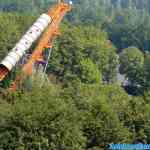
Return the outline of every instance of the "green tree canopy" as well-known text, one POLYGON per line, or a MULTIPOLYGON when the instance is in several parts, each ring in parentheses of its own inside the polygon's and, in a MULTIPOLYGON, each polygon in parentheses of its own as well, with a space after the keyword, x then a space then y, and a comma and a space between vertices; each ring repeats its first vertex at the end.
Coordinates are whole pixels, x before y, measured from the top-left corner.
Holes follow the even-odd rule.
POLYGON ((80 73, 81 76, 80 77, 82 82, 85 83, 89 84, 96 83, 100 84, 102 81, 102 79, 100 71, 99 71, 97 66, 89 59, 85 59, 81 61, 80 64, 81 75, 80 73))
POLYGON ((93 26, 73 26, 68 24, 64 24, 62 28, 62 35, 55 44, 51 59, 49 64, 49 68, 48 70, 53 73, 59 77, 59 79, 65 79, 65 77, 69 75, 77 76, 81 76, 80 73, 80 62, 85 59, 91 59, 91 60, 97 67, 102 74, 103 80, 108 82, 112 82, 115 80, 116 76, 116 68, 118 63, 117 59, 117 55, 114 47, 108 39, 106 32, 102 31, 99 29, 97 29, 93 26))

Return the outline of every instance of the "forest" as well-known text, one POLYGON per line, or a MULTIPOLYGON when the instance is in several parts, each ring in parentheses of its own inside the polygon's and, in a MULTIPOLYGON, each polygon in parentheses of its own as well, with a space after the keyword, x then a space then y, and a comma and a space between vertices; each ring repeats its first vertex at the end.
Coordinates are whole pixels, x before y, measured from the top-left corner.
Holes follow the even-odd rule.
MULTIPOLYGON (((0 150, 106 150, 109 143, 136 143, 140 142, 150 144, 150 0, 73 0, 73 9, 65 18, 61 25, 61 35, 55 40, 51 57, 49 61, 46 75, 41 71, 32 75, 21 84, 16 92, 8 92, 7 89, 18 74, 20 74, 21 67, 17 66, 0 84, 0 150)), ((0 60, 2 60, 13 47, 21 37, 25 31, 29 28, 42 12, 46 12, 56 1, 52 0, 0 0, 0 60)), ((36 42, 30 51, 34 49, 36 42)))

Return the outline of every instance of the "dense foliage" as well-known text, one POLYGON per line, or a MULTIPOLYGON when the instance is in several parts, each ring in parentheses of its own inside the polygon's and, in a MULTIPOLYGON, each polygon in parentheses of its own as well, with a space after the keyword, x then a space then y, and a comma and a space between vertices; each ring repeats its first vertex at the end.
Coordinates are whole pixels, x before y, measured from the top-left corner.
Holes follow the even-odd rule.
MULTIPOLYGON (((62 30, 63 36, 61 36, 56 44, 52 53, 52 57, 49 64, 50 71, 59 77, 60 79, 65 80, 72 78, 82 78, 83 80, 83 75, 82 73, 86 71, 86 68, 88 68, 88 71, 92 71, 94 73, 87 73, 87 77, 92 75, 96 76, 101 73, 102 75, 103 80, 109 83, 115 81, 116 73, 117 73, 116 68, 118 63, 116 51, 114 47, 108 39, 107 36, 106 32, 102 31, 99 29, 94 28, 94 26, 79 26, 63 25, 62 30), (86 65, 85 67, 85 59, 88 59, 88 66, 86 65), (93 71, 91 70, 95 70, 95 74, 93 71), (98 73, 98 69, 99 71, 100 73, 98 73), (93 65, 91 64, 94 63, 93 65), (84 64, 84 69, 83 67, 84 64)), ((96 78, 94 77, 89 77, 89 81, 90 79, 91 78, 96 78)))
MULTIPOLYGON (((132 3, 128 0, 122 0, 120 4, 114 0, 111 1, 107 0, 74 0, 74 6, 73 10, 62 24, 61 29, 61 36, 55 40, 52 53, 49 62, 46 76, 40 69, 24 81, 17 91, 13 93, 9 93, 6 88, 20 71, 14 71, 0 84, 1 88, 0 93, 0 149, 3 150, 92 150, 106 149, 108 143, 133 143, 139 140, 150 144, 150 55, 148 51, 150 50, 149 39, 150 35, 149 30, 150 24, 149 7, 142 7, 147 5, 147 1, 133 1, 137 3, 132 3), (117 76, 121 74, 124 75, 120 85, 120 78, 117 76)), ((18 0, 0 0, 0 27, 1 31, 0 36, 0 59, 2 59, 15 44, 21 36, 33 22, 41 11, 45 10, 49 5, 55 2, 52 0, 26 0, 22 1, 18 0), (31 16, 31 9, 33 14, 31 16)), ((33 46, 30 51, 35 47, 33 46)))

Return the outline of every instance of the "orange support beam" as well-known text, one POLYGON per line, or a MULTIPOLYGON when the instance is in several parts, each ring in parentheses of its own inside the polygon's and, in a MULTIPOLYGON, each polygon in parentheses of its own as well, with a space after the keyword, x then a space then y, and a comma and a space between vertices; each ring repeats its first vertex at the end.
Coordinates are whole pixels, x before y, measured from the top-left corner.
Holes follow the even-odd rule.
POLYGON ((67 12, 71 10, 71 6, 68 4, 64 3, 60 2, 62 3, 59 3, 53 8, 49 10, 47 14, 52 18, 52 22, 49 26, 48 28, 43 35, 33 53, 31 56, 31 57, 27 63, 28 64, 25 64, 23 68, 23 72, 28 75, 31 75, 33 70, 33 64, 40 58, 41 58, 43 51, 47 46, 48 45, 52 45, 52 43, 56 36, 57 36, 59 32, 58 28, 59 29, 60 22, 61 22, 64 16, 67 12))
POLYGON ((34 64, 37 61, 42 58, 42 56, 44 49, 48 46, 52 47, 53 43, 53 41, 56 37, 56 36, 60 34, 59 31, 59 26, 63 18, 67 12, 71 10, 71 5, 67 3, 60 2, 55 6, 49 10, 47 14, 52 18, 52 22, 48 27, 41 38, 38 44, 33 52, 33 53, 27 63, 23 66, 22 70, 23 72, 23 76, 22 78, 18 76, 14 82, 12 84, 10 88, 11 90, 15 91, 17 87, 17 83, 19 82, 28 76, 32 75, 34 64))

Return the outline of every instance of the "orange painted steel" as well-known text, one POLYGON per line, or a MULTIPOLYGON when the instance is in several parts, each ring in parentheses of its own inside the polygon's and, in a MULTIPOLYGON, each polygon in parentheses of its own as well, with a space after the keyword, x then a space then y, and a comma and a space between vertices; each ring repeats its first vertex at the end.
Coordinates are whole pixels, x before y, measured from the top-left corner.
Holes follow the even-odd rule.
POLYGON ((52 22, 48 27, 41 38, 37 46, 33 52, 33 53, 27 63, 23 66, 22 71, 22 77, 20 76, 16 77, 16 79, 12 84, 10 88, 10 90, 11 90, 15 91, 17 87, 18 82, 19 82, 24 79, 28 76, 32 75, 34 64, 34 63, 43 58, 43 51, 48 47, 52 47, 53 41, 59 33, 59 26, 63 18, 67 12, 71 10, 71 5, 67 3, 61 2, 60 2, 51 9, 49 10, 47 14, 52 18, 52 22))
POLYGON ((71 9, 69 4, 64 3, 60 3, 53 8, 49 10, 47 14, 52 18, 52 22, 49 26, 48 28, 43 35, 36 48, 35 49, 35 50, 31 56, 31 57, 27 63, 28 64, 25 64, 23 68, 23 72, 28 75, 31 75, 33 70, 33 66, 36 61, 40 59, 41 59, 43 52, 44 49, 49 45, 53 46, 52 45, 52 42, 53 40, 59 32, 58 29, 61 21, 66 13, 71 9))

